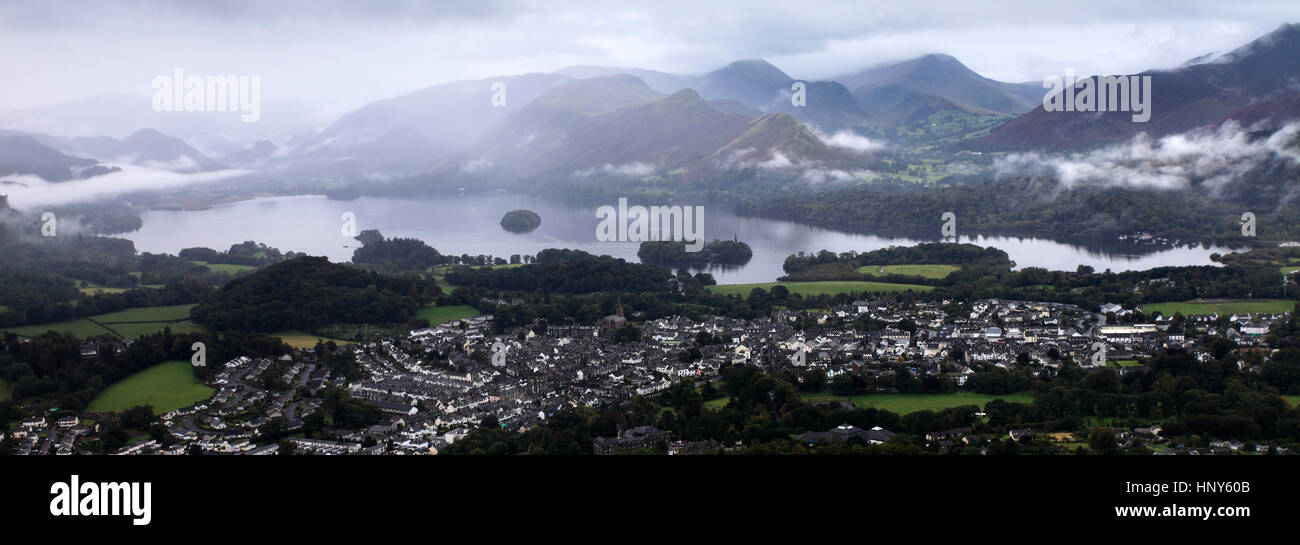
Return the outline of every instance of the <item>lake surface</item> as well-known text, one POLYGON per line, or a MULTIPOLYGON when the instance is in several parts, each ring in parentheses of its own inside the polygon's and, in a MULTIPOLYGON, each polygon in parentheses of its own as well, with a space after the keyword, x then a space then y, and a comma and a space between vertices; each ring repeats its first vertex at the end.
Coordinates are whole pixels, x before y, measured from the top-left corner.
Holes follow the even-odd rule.
MULTIPOLYGON (((343 214, 350 212, 356 216, 356 231, 378 229, 387 237, 419 238, 444 254, 492 255, 508 259, 511 254, 534 254, 546 248, 570 248, 637 261, 638 242, 600 242, 595 234, 599 220, 593 207, 577 207, 545 198, 514 195, 476 195, 417 199, 399 199, 364 197, 349 201, 330 200, 322 196, 271 197, 224 204, 203 210, 183 211, 153 210, 142 213, 143 228, 120 236, 133 240, 138 251, 176 253, 183 248, 200 246, 223 250, 243 241, 257 241, 282 250, 326 256, 337 262, 348 262, 358 242, 342 234, 343 214), (505 232, 498 223, 506 212, 520 208, 533 210, 543 218, 541 226, 528 234, 505 232)), ((714 267, 709 270, 721 284, 773 281, 783 274, 782 265, 788 254, 823 250, 862 252, 894 245, 911 245, 926 240, 844 233, 785 221, 736 216, 719 208, 706 207, 703 233, 706 240, 738 238, 751 246, 755 255, 747 265, 731 268, 714 267)), ((1216 245, 1168 248, 1142 254, 1137 246, 1103 250, 1039 239, 1014 237, 961 237, 959 241, 1001 248, 1021 267, 1041 267, 1053 270, 1075 270, 1080 264, 1118 272, 1158 267, 1212 264, 1208 255, 1233 251, 1216 245)))

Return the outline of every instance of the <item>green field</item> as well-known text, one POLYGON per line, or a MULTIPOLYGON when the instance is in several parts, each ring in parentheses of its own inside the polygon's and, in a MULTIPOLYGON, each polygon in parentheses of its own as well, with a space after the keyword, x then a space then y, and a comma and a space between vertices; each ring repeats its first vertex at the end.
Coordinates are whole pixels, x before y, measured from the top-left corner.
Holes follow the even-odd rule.
POLYGON ((1287 266, 1281 268, 1283 274, 1288 275, 1296 271, 1300 271, 1300 267, 1294 266, 1287 266))
POLYGON ((878 292, 893 293, 911 290, 920 292, 931 291, 933 287, 913 284, 902 284, 862 281, 817 281, 815 282, 794 282, 737 284, 710 286, 708 288, 713 294, 748 296, 755 287, 760 287, 769 291, 778 284, 786 287, 790 292, 805 296, 814 295, 835 295, 840 293, 863 292, 878 292))
POLYGON ((110 294, 122 293, 128 291, 126 288, 111 288, 89 287, 84 288, 79 288, 80 292, 85 295, 110 294))
POLYGON ((1119 367, 1132 367, 1139 366, 1142 364, 1137 360, 1118 360, 1113 363, 1119 367))
POLYGON ((474 307, 466 305, 454 305, 452 306, 434 306, 421 308, 417 313, 417 317, 425 319, 429 321, 431 327, 450 321, 478 316, 481 314, 474 307))
POLYGON ((203 327, 188 320, 189 314, 194 304, 181 305, 132 308, 116 312, 60 322, 12 328, 6 330, 25 336, 36 336, 50 330, 61 332, 66 331, 83 338, 115 333, 121 336, 134 338, 142 335, 160 332, 169 327, 174 334, 206 331, 203 327))
POLYGON ((102 335, 111 335, 110 331, 86 319, 75 319, 59 322, 8 328, 4 330, 28 337, 35 337, 48 331, 69 332, 78 337, 85 338, 102 335))
POLYGON ((197 305, 191 304, 132 308, 117 312, 99 315, 91 318, 124 337, 135 338, 145 335, 162 332, 169 328, 173 334, 198 333, 206 330, 200 325, 189 321, 190 310, 197 305))
POLYGON ((337 339, 333 339, 300 331, 285 331, 270 335, 280 339, 286 344, 295 348, 314 348, 318 342, 324 342, 332 340, 338 345, 351 344, 351 341, 337 339))
POLYGON ((1157 312, 1170 317, 1177 312, 1184 315, 1209 314, 1266 313, 1281 313, 1293 311, 1297 301, 1277 299, 1247 300, 1216 303, 1190 302, 1162 303, 1143 305, 1141 308, 1144 313, 1151 314, 1157 312))
POLYGON ((1282 396, 1287 402, 1291 407, 1300 407, 1300 395, 1290 395, 1286 396, 1282 396))
MULTIPOLYGON (((893 412, 901 415, 922 410, 930 410, 935 411, 965 405, 977 405, 982 408, 986 403, 995 399, 1025 404, 1032 403, 1033 395, 1028 393, 1001 395, 991 395, 971 393, 931 394, 879 394, 848 396, 837 396, 827 393, 801 395, 802 400, 811 403, 851 400, 857 408, 872 407, 893 412)), ((705 402, 706 406, 717 408, 725 407, 730 399, 726 397, 705 402)))
POLYGON ((13 394, 11 386, 4 380, 0 378, 0 401, 5 401, 11 399, 13 394))
POLYGON ((857 267, 857 272, 870 275, 883 274, 893 274, 915 276, 921 276, 928 279, 941 279, 962 268, 956 265, 932 264, 910 264, 908 265, 888 265, 883 267, 872 265, 857 267))
POLYGON ((131 308, 121 311, 93 316, 91 318, 101 323, 110 324, 126 322, 154 322, 187 320, 190 315, 190 311, 196 304, 185 304, 181 305, 131 308))
POLYGON ((87 412, 100 412, 119 411, 141 405, 151 405, 157 414, 188 406, 211 396, 214 390, 202 384, 194 377, 192 364, 188 361, 168 361, 136 373, 108 387, 86 407, 87 412))
POLYGON ((191 261, 195 264, 207 267, 210 271, 214 272, 234 274, 240 272, 255 270, 257 268, 251 265, 229 264, 211 264, 204 261, 191 261))

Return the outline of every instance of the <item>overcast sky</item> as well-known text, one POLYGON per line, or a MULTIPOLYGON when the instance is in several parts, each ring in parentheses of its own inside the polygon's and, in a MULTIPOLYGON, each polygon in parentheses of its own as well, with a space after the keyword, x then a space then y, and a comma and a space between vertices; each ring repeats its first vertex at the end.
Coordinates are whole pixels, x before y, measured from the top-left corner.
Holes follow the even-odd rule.
POLYGON ((0 111, 107 93, 152 94, 152 78, 180 66, 189 75, 261 75, 263 102, 296 101, 329 116, 374 100, 453 80, 556 69, 577 64, 632 66, 682 73, 701 73, 741 58, 765 58, 796 78, 821 78, 930 52, 949 53, 985 76, 1008 81, 1038 81, 1071 67, 1080 73, 1125 73, 1175 65, 1204 53, 1228 51, 1288 22, 1300 22, 1300 4, 1294 0, 1257 2, 1094 0, 1063 6, 1041 0, 997 2, 842 1, 821 3, 802 0, 719 2, 660 0, 641 3, 610 1, 474 1, 470 2, 253 0, 205 2, 0 1, 0 73, 0 111))

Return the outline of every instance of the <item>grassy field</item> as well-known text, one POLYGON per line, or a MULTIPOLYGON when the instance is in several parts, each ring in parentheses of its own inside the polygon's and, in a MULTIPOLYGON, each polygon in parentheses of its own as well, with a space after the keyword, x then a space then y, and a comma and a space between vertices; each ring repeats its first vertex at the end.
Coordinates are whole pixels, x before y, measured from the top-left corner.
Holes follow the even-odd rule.
POLYGON ((110 294, 122 293, 129 290, 122 288, 113 288, 91 287, 78 288, 80 292, 85 295, 110 294))
POLYGON ((1119 367, 1132 367, 1139 366, 1142 364, 1137 360, 1118 360, 1112 363, 1116 364, 1119 367))
POLYGON ((192 365, 189 361, 168 361, 136 373, 106 388, 87 408, 87 412, 101 412, 118 411, 141 405, 151 405, 156 413, 162 413, 187 406, 211 396, 214 390, 202 384, 194 377, 192 365))
POLYGON ((8 328, 4 331, 30 337, 35 337, 48 331, 69 332, 78 337, 83 338, 112 334, 108 330, 86 319, 76 319, 59 322, 8 328))
POLYGON ((1280 313, 1292 311, 1295 307, 1296 301, 1278 299, 1268 299, 1266 300, 1247 300, 1216 303, 1186 302, 1150 304, 1141 306, 1143 312, 1150 314, 1158 312, 1170 317, 1177 312, 1184 315, 1209 314, 1266 313, 1280 313))
POLYGON ((454 305, 452 306, 434 306, 421 308, 417 313, 417 317, 425 319, 429 321, 431 327, 450 321, 477 316, 481 315, 474 307, 466 305, 454 305))
POLYGON ((280 338, 285 343, 295 348, 314 348, 318 342, 323 342, 332 340, 337 344, 341 345, 346 344, 351 344, 351 341, 337 339, 333 339, 300 331, 286 331, 272 334, 272 336, 280 338))
POLYGON ((709 286, 708 289, 715 294, 748 296, 756 286, 768 290, 777 285, 783 285, 792 293, 796 293, 804 296, 813 295, 835 295, 840 293, 861 292, 878 292, 893 293, 911 290, 920 292, 931 291, 932 286, 861 281, 819 281, 815 282, 794 282, 739 284, 709 286))
POLYGON ((1286 266, 1281 268, 1281 270, 1284 275, 1288 275, 1292 273, 1300 270, 1300 266, 1286 266))
MULTIPOLYGON (((801 395, 803 400, 810 403, 851 400, 857 408, 872 407, 893 412, 901 415, 922 410, 930 410, 935 411, 965 405, 977 405, 982 408, 986 403, 995 399, 1020 403, 1032 403, 1033 395, 1025 393, 1002 395, 990 395, 971 393, 933 394, 882 394, 860 395, 848 397, 834 395, 827 393, 801 395)), ((718 408, 725 407, 729 399, 724 397, 706 402, 706 406, 718 408)))
POLYGON ((127 322, 152 322, 185 320, 189 318, 191 309, 197 305, 191 304, 181 305, 131 308, 121 311, 90 317, 99 322, 109 324, 127 322))
POLYGON ((138 337, 142 335, 160 332, 169 327, 173 333, 184 333, 205 331, 203 327, 188 320, 190 310, 195 304, 132 308, 121 311, 84 318, 52 323, 10 328, 6 330, 22 335, 32 337, 49 331, 68 332, 82 338, 115 333, 125 337, 138 337))
POLYGON ((117 312, 99 315, 91 318, 124 337, 134 338, 149 334, 159 333, 169 328, 173 334, 205 332, 203 327, 188 320, 193 304, 132 308, 117 312))
POLYGON ((257 268, 251 265, 229 264, 211 264, 204 261, 191 261, 195 264, 204 266, 213 272, 227 273, 234 274, 240 272, 255 270, 257 268))
POLYGON ((1300 396, 1282 396, 1287 402, 1291 407, 1300 407, 1300 396))
POLYGON ((8 400, 12 398, 12 389, 10 385, 4 380, 0 378, 0 401, 4 401, 8 400))
POLYGON ((942 279, 962 267, 955 265, 931 264, 912 264, 908 265, 888 265, 883 267, 883 273, 880 266, 864 266, 857 268, 857 272, 871 275, 882 274, 894 274, 914 276, 920 276, 930 279, 942 279))

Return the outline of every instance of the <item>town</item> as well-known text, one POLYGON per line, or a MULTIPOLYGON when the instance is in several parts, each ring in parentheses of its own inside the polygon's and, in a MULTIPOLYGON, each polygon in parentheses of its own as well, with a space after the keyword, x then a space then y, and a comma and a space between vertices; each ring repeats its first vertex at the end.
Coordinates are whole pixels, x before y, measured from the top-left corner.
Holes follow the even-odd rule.
MULTIPOLYGON (((311 347, 275 359, 240 357, 223 363, 209 382, 216 393, 197 404, 157 415, 167 435, 134 442, 117 450, 116 454, 337 454, 438 454, 489 420, 504 429, 524 432, 569 406, 604 407, 656 396, 686 378, 696 385, 711 385, 727 366, 748 366, 841 390, 854 388, 868 395, 904 391, 903 381, 923 376, 929 391, 963 394, 975 378, 1002 370, 1048 379, 1070 364, 1087 369, 1111 368, 1119 376, 1143 370, 1148 357, 1166 350, 1183 351, 1210 362, 1215 339, 1230 340, 1240 353, 1270 351, 1265 338, 1273 324, 1286 321, 1289 314, 1263 314, 1146 316, 1110 303, 1094 310, 1066 304, 986 299, 971 302, 861 300, 815 313, 780 310, 755 320, 714 317, 701 321, 673 317, 640 322, 632 339, 621 338, 631 323, 621 310, 592 325, 537 325, 495 335, 491 315, 449 321, 402 336, 348 346, 365 376, 349 382, 320 365, 311 347), (323 391, 340 391, 383 414, 376 423, 352 429, 322 418, 323 391), (297 432, 309 425, 321 431, 308 438, 297 432), (863 331, 863 322, 880 325, 863 331), (285 438, 268 444, 267 436, 285 438)), ((85 440, 98 432, 105 415, 69 415, 54 411, 25 419, 6 435, 18 454, 85 454, 85 440)), ((594 440, 593 453, 608 454, 646 449, 670 453, 721 452, 744 445, 683 441, 649 424, 594 440)), ((1162 426, 1155 418, 1143 427, 1107 427, 1117 445, 1161 445, 1155 454, 1261 452, 1270 448, 1233 437, 1216 437, 1202 445, 1176 443, 1161 437, 1162 426)), ((1007 440, 1025 443, 1040 433, 1063 445, 1082 441, 1055 430, 993 429, 986 425, 928 432, 917 439, 925 449, 941 450, 1007 440)), ((797 436, 799 441, 887 443, 897 432, 879 427, 864 429, 846 424, 797 436)), ((1252 364, 1244 359, 1237 365, 1248 373, 1252 364)))

